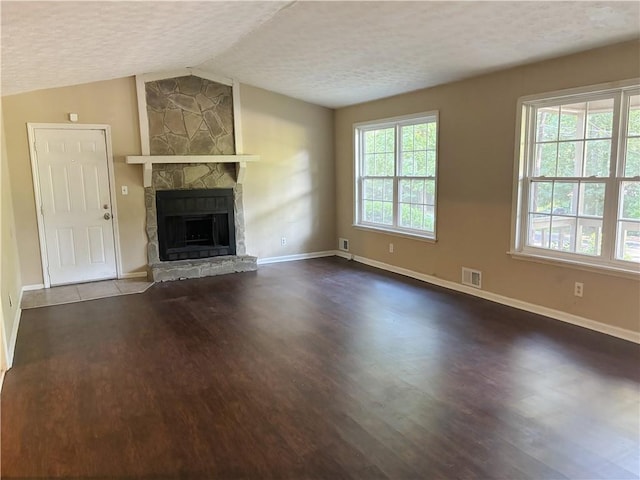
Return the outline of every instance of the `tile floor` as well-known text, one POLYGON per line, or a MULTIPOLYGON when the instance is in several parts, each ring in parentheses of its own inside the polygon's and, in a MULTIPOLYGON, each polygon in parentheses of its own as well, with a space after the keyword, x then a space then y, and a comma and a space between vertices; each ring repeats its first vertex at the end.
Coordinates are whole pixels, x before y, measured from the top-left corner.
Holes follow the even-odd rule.
POLYGON ((80 284, 54 287, 48 289, 44 289, 24 292, 22 300, 21 309, 27 309, 60 304, 77 302, 94 299, 128 294, 141 293, 147 290, 154 283, 141 278, 135 279, 110 280, 80 284))

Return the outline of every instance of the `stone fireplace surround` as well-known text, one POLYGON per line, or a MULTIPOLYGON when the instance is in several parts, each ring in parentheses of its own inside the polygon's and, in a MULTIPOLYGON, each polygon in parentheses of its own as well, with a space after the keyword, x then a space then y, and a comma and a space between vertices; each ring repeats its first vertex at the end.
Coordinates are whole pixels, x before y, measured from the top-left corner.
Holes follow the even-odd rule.
POLYGON ((143 166, 143 184, 145 188, 146 231, 148 238, 147 255, 150 280, 164 281, 257 270, 257 258, 246 254, 242 186, 246 162, 259 160, 257 155, 243 155, 240 115, 240 90, 237 81, 194 69, 185 69, 178 71, 153 73, 136 76, 142 156, 126 156, 126 162, 143 166), (159 255, 158 226, 156 200, 156 192, 161 190, 208 189, 225 188, 233 190, 236 255, 220 256, 189 260, 161 261, 159 255))
POLYGON ((148 240, 147 253, 150 277, 154 281, 165 281, 189 278, 199 278, 208 276, 257 270, 257 257, 246 255, 244 220, 242 192, 242 185, 235 181, 235 165, 228 163, 195 163, 191 164, 153 164, 151 187, 145 187, 146 229, 148 240), (201 189, 205 188, 232 188, 234 193, 234 217, 236 241, 236 255, 172 261, 161 261, 159 255, 159 247, 156 202, 156 192, 160 190, 201 189))

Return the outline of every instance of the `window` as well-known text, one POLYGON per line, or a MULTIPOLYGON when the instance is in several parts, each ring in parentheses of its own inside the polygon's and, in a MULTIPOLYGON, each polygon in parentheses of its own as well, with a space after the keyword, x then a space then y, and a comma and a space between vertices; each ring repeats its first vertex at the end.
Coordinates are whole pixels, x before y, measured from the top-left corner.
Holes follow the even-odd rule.
POLYGON ((514 248, 516 253, 580 263, 593 266, 637 272, 640 261, 640 89, 637 83, 616 88, 594 88, 576 93, 531 97, 521 100, 520 146, 517 157, 519 178, 515 210, 514 248))
POLYGON ((355 125, 356 179, 356 225, 383 230, 435 239, 436 229, 437 120, 437 112, 434 112, 355 125))

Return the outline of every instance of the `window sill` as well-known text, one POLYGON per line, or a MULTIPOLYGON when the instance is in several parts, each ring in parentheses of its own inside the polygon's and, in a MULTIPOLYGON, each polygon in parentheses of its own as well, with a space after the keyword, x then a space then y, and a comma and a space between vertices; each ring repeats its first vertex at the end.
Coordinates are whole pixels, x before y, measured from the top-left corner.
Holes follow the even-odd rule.
POLYGON ((434 244, 437 243, 436 238, 429 237, 404 231, 373 226, 368 225, 356 224, 352 224, 353 228, 365 231, 381 233, 394 236, 412 239, 434 244))
POLYGON ((507 252, 513 259, 566 267, 619 277, 640 280, 640 265, 635 269, 612 265, 594 264, 575 260, 565 259, 526 252, 516 251, 511 250, 507 252))

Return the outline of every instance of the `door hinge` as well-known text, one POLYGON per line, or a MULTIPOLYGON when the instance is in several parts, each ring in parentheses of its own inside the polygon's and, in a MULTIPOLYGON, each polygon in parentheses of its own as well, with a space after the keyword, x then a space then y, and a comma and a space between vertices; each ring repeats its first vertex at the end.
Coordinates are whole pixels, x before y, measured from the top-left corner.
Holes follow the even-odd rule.
POLYGON ((35 140, 33 146, 34 153, 38 154, 37 153, 37 143, 35 140))
POLYGON ((41 211, 41 215, 44 216, 44 211, 42 203, 40 206, 41 211))

